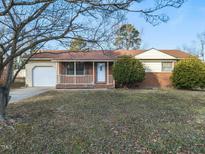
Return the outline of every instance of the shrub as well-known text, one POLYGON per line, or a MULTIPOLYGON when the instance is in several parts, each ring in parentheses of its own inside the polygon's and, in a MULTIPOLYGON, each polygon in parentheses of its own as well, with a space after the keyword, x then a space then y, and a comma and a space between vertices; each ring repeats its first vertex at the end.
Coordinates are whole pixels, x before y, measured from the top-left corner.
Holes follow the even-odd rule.
POLYGON ((171 79, 174 87, 181 89, 192 89, 201 88, 205 88, 205 64, 200 60, 194 57, 190 57, 190 58, 185 59, 178 62, 175 66, 171 79))
POLYGON ((119 87, 125 87, 123 86, 129 87, 137 85, 137 83, 138 83, 144 80, 145 72, 145 70, 141 62, 137 59, 132 58, 127 56, 123 56, 119 58, 118 59, 114 65, 113 68, 113 76, 116 81, 117 85, 121 86, 119 87))

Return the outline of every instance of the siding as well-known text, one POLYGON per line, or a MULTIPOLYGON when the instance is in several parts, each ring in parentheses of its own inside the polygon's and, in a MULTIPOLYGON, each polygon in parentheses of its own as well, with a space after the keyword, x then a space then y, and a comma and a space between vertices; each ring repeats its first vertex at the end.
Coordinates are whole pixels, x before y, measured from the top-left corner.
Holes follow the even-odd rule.
POLYGON ((172 67, 173 69, 176 62, 176 60, 141 60, 142 64, 144 65, 146 73, 147 72, 162 72, 162 62, 172 62, 172 67))
MULTIPOLYGON (((17 76, 17 78, 25 78, 26 76, 26 71, 27 70, 24 69, 20 70, 20 71, 17 76)), ((14 70, 14 76, 18 70, 16 70, 18 69, 14 70)))
POLYGON ((157 50, 153 49, 152 49, 148 51, 146 51, 140 54, 135 56, 135 58, 140 59, 177 59, 174 57, 169 55, 157 50))
POLYGON ((144 68, 145 66, 145 71, 148 72, 161 72, 162 70, 162 63, 160 62, 143 62, 144 68))

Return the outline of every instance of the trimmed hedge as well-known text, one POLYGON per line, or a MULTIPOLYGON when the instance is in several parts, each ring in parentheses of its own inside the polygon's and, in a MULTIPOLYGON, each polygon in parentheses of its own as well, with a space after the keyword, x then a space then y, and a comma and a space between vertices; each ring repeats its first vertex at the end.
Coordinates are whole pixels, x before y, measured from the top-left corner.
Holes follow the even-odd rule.
POLYGON ((179 89, 190 89, 205 88, 205 63, 204 63, 200 60, 199 59, 194 57, 191 57, 180 61, 176 64, 171 78, 173 86, 179 89))
POLYGON ((123 87, 132 87, 138 85, 136 84, 144 80, 145 74, 145 70, 142 63, 137 59, 132 58, 128 56, 122 56, 121 58, 120 56, 114 65, 113 68, 113 76, 118 86, 123 87))

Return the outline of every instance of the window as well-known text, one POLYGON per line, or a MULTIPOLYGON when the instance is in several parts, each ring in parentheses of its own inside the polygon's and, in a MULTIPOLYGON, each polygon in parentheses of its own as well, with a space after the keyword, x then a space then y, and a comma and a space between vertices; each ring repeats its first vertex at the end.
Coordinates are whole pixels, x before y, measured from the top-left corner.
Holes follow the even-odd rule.
MULTIPOLYGON (((80 62, 77 62, 76 65, 76 75, 84 75, 85 70, 85 66, 84 63, 80 62)), ((70 62, 65 64, 66 72, 67 75, 74 75, 75 73, 74 66, 74 62, 70 62)))
POLYGON ((84 75, 84 63, 82 62, 77 62, 76 65, 76 75, 84 75))
POLYGON ((66 68, 68 76, 69 75, 74 75, 74 63, 72 62, 68 62, 70 63, 67 63, 66 68))
POLYGON ((173 70, 172 66, 172 62, 162 62, 162 71, 165 72, 171 72, 173 70))

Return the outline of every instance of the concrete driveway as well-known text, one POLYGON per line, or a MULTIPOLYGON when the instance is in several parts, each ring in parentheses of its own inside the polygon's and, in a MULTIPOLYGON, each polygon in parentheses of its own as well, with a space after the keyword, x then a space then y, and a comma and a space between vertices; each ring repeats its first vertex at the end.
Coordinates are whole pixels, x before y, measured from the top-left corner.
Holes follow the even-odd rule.
POLYGON ((28 88, 12 89, 10 93, 11 99, 9 103, 15 103, 24 99, 35 96, 50 90, 54 88, 46 87, 28 87, 28 88))

